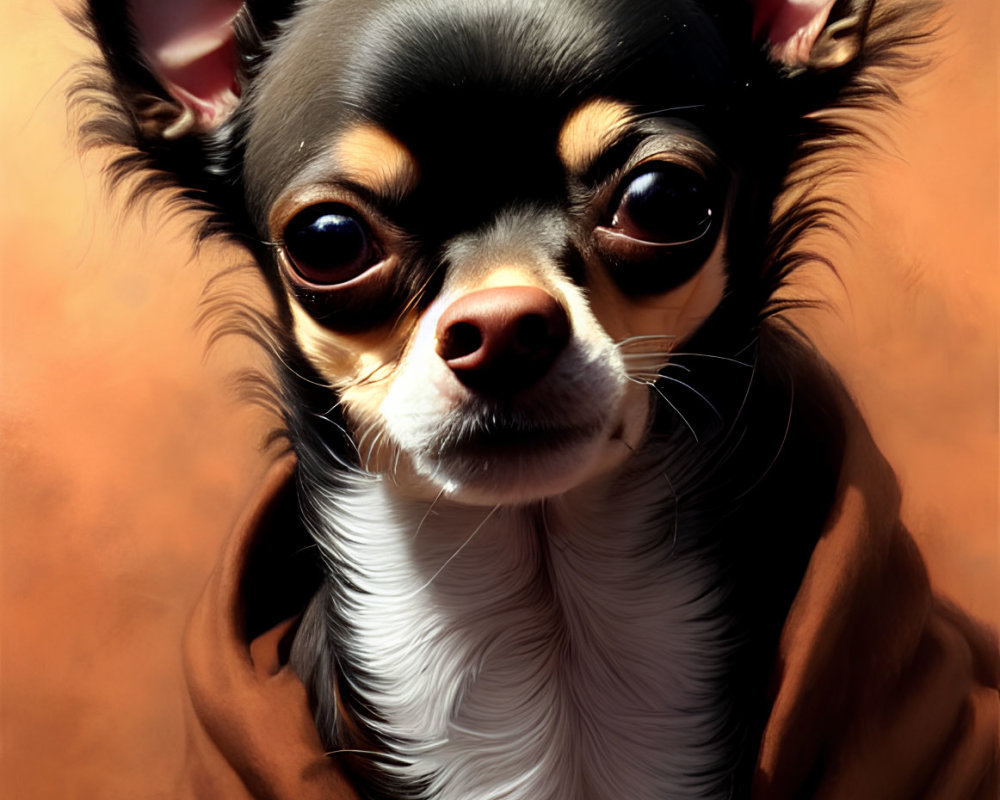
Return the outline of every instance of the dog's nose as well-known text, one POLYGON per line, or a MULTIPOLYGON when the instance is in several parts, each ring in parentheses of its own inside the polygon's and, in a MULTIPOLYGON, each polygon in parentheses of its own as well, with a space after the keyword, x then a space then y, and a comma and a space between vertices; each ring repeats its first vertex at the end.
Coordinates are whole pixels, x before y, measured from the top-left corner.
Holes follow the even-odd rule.
POLYGON ((569 341, 570 323, 564 307, 547 292, 537 287, 515 286, 479 290, 460 297, 445 310, 437 325, 437 352, 461 382, 475 391, 494 396, 510 395, 530 386, 543 376, 569 341))

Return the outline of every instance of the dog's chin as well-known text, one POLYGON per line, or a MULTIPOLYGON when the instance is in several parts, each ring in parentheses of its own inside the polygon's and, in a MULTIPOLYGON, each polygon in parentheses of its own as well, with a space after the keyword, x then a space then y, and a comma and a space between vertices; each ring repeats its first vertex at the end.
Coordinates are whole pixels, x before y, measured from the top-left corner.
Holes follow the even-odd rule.
POLYGON ((600 421, 571 427, 524 426, 470 431, 445 436, 433 447, 406 454, 417 479, 436 494, 442 493, 457 502, 479 505, 517 505, 528 504, 568 492, 613 469, 627 458, 632 449, 625 440, 625 426, 617 422, 600 421))

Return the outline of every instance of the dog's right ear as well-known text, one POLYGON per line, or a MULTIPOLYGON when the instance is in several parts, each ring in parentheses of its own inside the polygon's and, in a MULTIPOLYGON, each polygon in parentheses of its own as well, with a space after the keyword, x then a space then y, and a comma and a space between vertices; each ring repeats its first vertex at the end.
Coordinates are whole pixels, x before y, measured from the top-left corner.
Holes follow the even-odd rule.
POLYGON ((131 7, 140 54, 158 81, 180 108, 179 118, 162 132, 165 139, 181 135, 189 130, 208 131, 217 127, 232 113, 238 102, 240 87, 237 81, 237 55, 235 43, 235 20, 242 8, 241 0, 175 0, 165 3, 154 0, 133 0, 131 7))
POLYGON ((174 0, 170 3, 159 0, 89 0, 90 23, 114 81, 114 91, 125 111, 135 122, 141 140, 171 139, 212 132, 228 119, 238 105, 241 90, 235 28, 237 19, 245 10, 241 0, 174 0))
POLYGON ((132 148, 113 157, 106 171, 112 186, 125 186, 129 199, 136 200, 165 190, 179 204, 202 212, 201 237, 222 233, 245 237, 254 233, 242 195, 241 101, 281 22, 293 12, 293 0, 90 0, 74 23, 99 46, 102 58, 71 88, 71 102, 84 111, 79 130, 84 147, 123 145, 132 148))

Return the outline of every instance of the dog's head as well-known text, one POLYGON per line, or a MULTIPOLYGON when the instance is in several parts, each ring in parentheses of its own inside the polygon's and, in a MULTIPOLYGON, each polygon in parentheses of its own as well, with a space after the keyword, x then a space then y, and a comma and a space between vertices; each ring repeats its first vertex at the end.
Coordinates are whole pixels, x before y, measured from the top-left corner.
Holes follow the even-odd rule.
POLYGON ((831 98, 853 68, 868 17, 868 3, 714 0, 308 0, 304 2, 132 2, 132 19, 117 4, 94 0, 90 11, 125 110, 117 135, 139 145, 149 165, 174 175, 188 197, 211 211, 211 224, 249 241, 274 289, 297 348, 343 409, 362 467, 394 472, 402 487, 421 493, 447 492, 473 502, 524 502, 567 490, 620 463, 644 441, 651 422, 650 386, 674 354, 708 331, 738 329, 745 344, 781 272, 768 257, 768 218, 794 143, 795 121, 831 98))

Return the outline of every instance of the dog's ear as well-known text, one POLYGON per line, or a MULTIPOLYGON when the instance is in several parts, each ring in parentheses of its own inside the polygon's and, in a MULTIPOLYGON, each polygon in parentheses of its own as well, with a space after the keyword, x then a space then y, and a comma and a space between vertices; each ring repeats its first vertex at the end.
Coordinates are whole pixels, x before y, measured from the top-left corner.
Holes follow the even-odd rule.
POLYGON ((208 133, 218 128, 236 109, 240 92, 234 22, 243 9, 242 0, 175 0, 169 3, 158 0, 90 0, 89 7, 91 25, 116 83, 119 99, 147 138, 177 139, 188 134, 208 133))
POLYGON ((844 66, 856 58, 860 52, 871 13, 873 0, 754 0, 754 27, 756 35, 767 40, 771 57, 791 69, 809 68, 819 70, 826 70, 844 66))
POLYGON ((203 237, 215 233, 247 234, 254 230, 246 212, 242 191, 241 99, 266 57, 268 45, 284 19, 294 11, 294 0, 87 0, 84 14, 74 17, 75 24, 98 44, 102 55, 70 90, 71 102, 84 113, 80 126, 81 142, 86 148, 125 144, 129 151, 118 151, 107 168, 110 186, 124 186, 130 200, 137 201, 165 190, 180 206, 206 212, 201 229, 203 237))
POLYGON ((161 85, 181 109, 180 117, 163 134, 167 137, 181 134, 187 129, 206 131, 214 129, 230 115, 238 103, 237 62, 234 22, 242 7, 240 0, 175 0, 167 4, 160 0, 132 0, 130 5, 139 53, 161 85))

